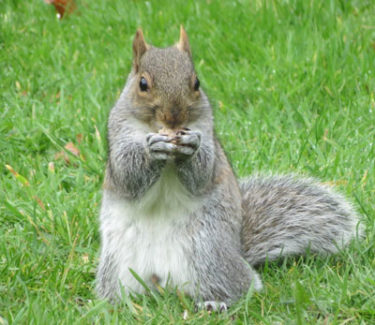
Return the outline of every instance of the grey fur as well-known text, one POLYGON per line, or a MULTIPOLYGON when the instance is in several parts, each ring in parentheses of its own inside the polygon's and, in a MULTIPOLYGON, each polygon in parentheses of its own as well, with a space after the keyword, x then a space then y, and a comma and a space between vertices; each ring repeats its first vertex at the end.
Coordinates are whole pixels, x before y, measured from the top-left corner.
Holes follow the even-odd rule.
MULTIPOLYGON (((358 216, 348 202, 340 195, 327 186, 321 184, 310 178, 300 178, 295 175, 287 175, 285 176, 257 176, 240 181, 240 186, 243 198, 242 203, 243 212, 242 231, 242 247, 245 257, 250 264, 254 265, 262 263, 267 259, 271 261, 283 256, 304 254, 308 250, 314 253, 328 254, 336 252, 354 238, 357 232, 358 216)), ((361 236, 362 230, 359 226, 357 235, 361 236)))
MULTIPOLYGON (((307 249, 317 253, 334 253, 355 237, 358 216, 344 198, 330 189, 308 179, 298 179, 293 176, 255 177, 242 181, 239 186, 220 144, 214 135, 212 109, 204 92, 192 90, 191 80, 194 76, 194 69, 190 54, 175 47, 159 49, 146 45, 139 32, 134 48, 136 61, 119 100, 110 113, 108 128, 109 153, 100 219, 101 225, 101 254, 97 277, 97 290, 100 297, 114 299, 120 295, 122 285, 140 293, 141 289, 131 277, 126 267, 138 266, 146 283, 152 286, 156 278, 161 284, 165 283, 164 267, 172 269, 171 283, 182 287, 198 301, 207 301, 206 306, 216 305, 212 301, 224 302, 221 306, 229 305, 253 286, 255 290, 260 290, 262 286, 259 276, 251 266, 286 255, 295 254, 304 254, 307 249), (168 136, 161 135, 157 132, 163 125, 172 128, 190 128, 175 141, 168 136), (141 76, 147 76, 153 86, 146 92, 140 92, 138 85, 141 76), (158 265, 152 253, 170 251, 171 257, 162 261, 166 265, 158 265), (159 224, 167 228, 165 242, 152 228, 159 229, 159 224), (149 233, 145 246, 133 247, 134 241, 149 233), (149 258, 144 265, 138 262, 138 258, 149 258), (168 193, 168 184, 175 188, 168 193), (166 195, 173 195, 170 203, 166 195), (173 254, 177 250, 181 256, 173 254), (155 193, 155 187, 161 191, 155 193)), ((185 34, 184 48, 189 48, 185 34)))

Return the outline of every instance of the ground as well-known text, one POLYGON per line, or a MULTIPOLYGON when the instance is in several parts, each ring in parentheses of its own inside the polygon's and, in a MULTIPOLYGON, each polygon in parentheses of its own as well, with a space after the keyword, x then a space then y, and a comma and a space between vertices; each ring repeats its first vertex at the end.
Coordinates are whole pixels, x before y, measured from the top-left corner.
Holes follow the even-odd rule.
POLYGON ((372 0, 201 1, 77 1, 77 8, 71 15, 58 20, 53 6, 40 1, 1 0, 0 5, 0 284, 0 323, 47 324, 159 323, 216 324, 236 323, 267 324, 375 324, 375 244, 375 173, 375 81, 375 7, 372 0), (250 293, 224 314, 195 313, 193 301, 173 290, 150 296, 132 297, 115 307, 97 299, 93 288, 99 248, 98 215, 106 156, 106 123, 109 110, 118 97, 131 66, 131 44, 136 28, 142 26, 147 41, 158 46, 167 46, 178 41, 180 23, 184 25, 188 33, 199 78, 214 107, 217 132, 237 174, 243 176, 256 172, 295 173, 316 177, 335 186, 355 204, 366 227, 366 238, 329 258, 309 256, 266 265, 259 269, 266 286, 262 292, 250 293))

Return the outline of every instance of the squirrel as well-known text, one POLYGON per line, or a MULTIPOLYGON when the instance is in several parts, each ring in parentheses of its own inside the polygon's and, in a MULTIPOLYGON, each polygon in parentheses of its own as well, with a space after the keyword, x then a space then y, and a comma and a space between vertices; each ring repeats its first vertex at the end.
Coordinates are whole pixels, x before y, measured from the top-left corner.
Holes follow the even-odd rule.
POLYGON ((125 293, 145 293, 150 289, 169 286, 176 287, 196 301, 199 307, 216 310, 224 310, 250 289, 262 290, 262 282, 254 266, 289 255, 301 255, 307 252, 326 254, 337 252, 361 232, 358 215, 348 201, 329 187, 309 178, 299 178, 295 175, 277 176, 255 176, 237 180, 221 145, 215 135, 212 108, 196 74, 187 34, 181 25, 179 43, 167 48, 157 48, 146 43, 141 29, 137 30, 133 43, 133 64, 124 89, 109 116, 108 125, 108 156, 100 215, 101 251, 95 286, 99 297, 115 301, 125 293))

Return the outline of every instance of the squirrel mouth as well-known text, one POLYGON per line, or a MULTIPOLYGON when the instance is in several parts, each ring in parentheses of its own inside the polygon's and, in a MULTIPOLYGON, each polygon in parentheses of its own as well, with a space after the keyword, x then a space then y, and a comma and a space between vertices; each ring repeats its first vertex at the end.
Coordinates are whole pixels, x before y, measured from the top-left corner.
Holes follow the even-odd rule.
POLYGON ((189 114, 187 110, 182 108, 178 108, 176 107, 174 108, 167 108, 157 111, 156 115, 156 119, 160 121, 163 126, 167 129, 177 130, 183 128, 183 125, 187 123, 189 119, 189 114))

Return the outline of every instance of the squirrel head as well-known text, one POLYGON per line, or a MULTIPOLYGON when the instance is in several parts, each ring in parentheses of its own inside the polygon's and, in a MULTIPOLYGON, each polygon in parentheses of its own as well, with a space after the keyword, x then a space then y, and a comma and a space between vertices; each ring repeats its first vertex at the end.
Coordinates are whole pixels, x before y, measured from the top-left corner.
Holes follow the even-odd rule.
POLYGON ((141 29, 137 30, 133 43, 133 68, 131 76, 132 113, 139 119, 150 124, 154 128, 158 128, 165 127, 171 129, 177 129, 185 126, 199 117, 201 107, 200 103, 202 95, 199 81, 195 72, 188 37, 182 25, 180 31, 180 38, 177 44, 167 48, 160 48, 154 47, 146 43, 141 29))

